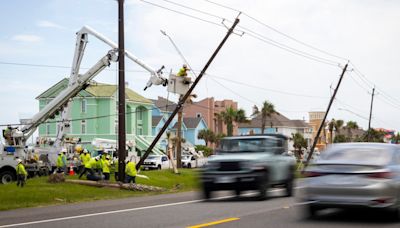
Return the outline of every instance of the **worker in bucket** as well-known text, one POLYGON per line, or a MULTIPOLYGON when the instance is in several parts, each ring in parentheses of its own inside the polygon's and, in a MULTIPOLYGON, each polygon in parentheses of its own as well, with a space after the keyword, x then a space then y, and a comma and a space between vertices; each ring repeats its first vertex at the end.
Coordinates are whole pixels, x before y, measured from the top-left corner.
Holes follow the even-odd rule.
POLYGON ((136 165, 137 164, 133 161, 128 161, 125 168, 125 175, 126 173, 125 183, 135 183, 135 179, 137 174, 136 165))
POLYGON ((17 178, 17 186, 23 187, 25 184, 27 177, 27 171, 26 171, 21 159, 17 159, 17 163, 18 163, 16 168, 17 178))
POLYGON ((187 71, 189 70, 189 69, 187 65, 188 64, 183 64, 182 68, 179 71, 176 76, 180 77, 184 77, 183 83, 185 84, 189 84, 190 82, 190 77, 189 79, 187 71))

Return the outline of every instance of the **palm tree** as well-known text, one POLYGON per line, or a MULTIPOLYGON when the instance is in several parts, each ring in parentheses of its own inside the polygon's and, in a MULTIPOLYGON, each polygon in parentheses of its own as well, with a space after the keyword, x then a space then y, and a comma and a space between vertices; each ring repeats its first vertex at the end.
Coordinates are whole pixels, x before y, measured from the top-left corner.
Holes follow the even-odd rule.
POLYGON ((209 129, 203 129, 199 131, 198 134, 197 138, 199 139, 203 139, 205 142, 205 143, 207 147, 209 142, 213 143, 215 140, 216 136, 214 132, 209 129))
POLYGON ((232 136, 233 132, 233 124, 234 122, 239 123, 244 123, 248 122, 248 120, 243 109, 236 110, 234 109, 230 106, 231 107, 226 108, 226 110, 216 114, 217 116, 217 118, 221 119, 227 126, 227 134, 228 136, 232 136))
POLYGON ((333 131, 335 130, 338 134, 340 133, 340 129, 341 129, 344 123, 344 121, 342 120, 338 120, 332 119, 328 124, 328 129, 330 133, 330 142, 332 145, 333 141, 333 131))
MULTIPOLYGON (((274 105, 270 102, 266 100, 263 103, 261 110, 255 105, 254 104, 253 111, 253 115, 257 115, 261 114, 261 133, 264 134, 264 132, 266 124, 267 117, 271 118, 272 114, 278 114, 280 113, 276 112, 274 105)), ((272 127, 272 121, 271 119, 271 129, 272 127)))
POLYGON ((307 148, 307 141, 303 136, 302 134, 298 133, 293 134, 292 132, 293 147, 295 148, 295 152, 296 158, 298 161, 301 159, 302 155, 302 148, 307 148))
POLYGON ((348 134, 349 134, 350 141, 353 141, 352 132, 352 130, 360 128, 359 127, 357 123, 358 122, 352 121, 348 121, 346 125, 346 129, 348 130, 348 134))

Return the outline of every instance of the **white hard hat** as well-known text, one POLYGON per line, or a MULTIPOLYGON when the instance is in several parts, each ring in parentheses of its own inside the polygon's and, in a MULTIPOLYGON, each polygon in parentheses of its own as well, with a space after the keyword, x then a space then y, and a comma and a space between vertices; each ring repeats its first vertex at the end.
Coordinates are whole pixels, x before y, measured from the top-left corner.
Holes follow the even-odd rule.
POLYGON ((65 149, 64 147, 61 151, 62 153, 66 153, 67 151, 66 147, 65 149))
POLYGON ((17 160, 16 158, 17 163, 21 163, 22 161, 22 160, 18 158, 17 160))
POLYGON ((84 153, 88 153, 88 150, 86 149, 83 150, 84 153))
POLYGON ((188 68, 187 64, 183 64, 184 69, 185 68, 188 68))
POLYGON ((98 161, 101 159, 97 156, 96 158, 95 156, 95 160, 98 161))

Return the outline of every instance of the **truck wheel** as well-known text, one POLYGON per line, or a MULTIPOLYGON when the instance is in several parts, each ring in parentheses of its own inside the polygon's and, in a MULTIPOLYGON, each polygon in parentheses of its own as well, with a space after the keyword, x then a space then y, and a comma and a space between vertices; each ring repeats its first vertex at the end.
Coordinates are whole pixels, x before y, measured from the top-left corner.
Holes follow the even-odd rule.
POLYGON ((240 197, 241 191, 240 189, 235 189, 235 193, 237 197, 240 197))
POLYGON ((11 182, 16 180, 16 177, 14 173, 10 171, 5 171, 1 173, 0 174, 0 183, 3 184, 7 184, 11 183, 11 182))
POLYGON ((290 178, 285 184, 285 197, 289 197, 293 196, 294 181, 293 178, 290 178))
POLYGON ((190 169, 191 168, 191 164, 189 163, 187 167, 188 168, 190 169))
POLYGON ((161 165, 158 165, 157 168, 159 170, 161 170, 161 165))
POLYGON ((209 188, 205 187, 203 189, 203 193, 204 199, 208 200, 209 199, 211 198, 211 190, 209 188))
POLYGON ((305 213, 306 218, 311 219, 315 218, 317 214, 318 208, 312 205, 308 205, 305 207, 307 207, 305 211, 306 215, 305 213))

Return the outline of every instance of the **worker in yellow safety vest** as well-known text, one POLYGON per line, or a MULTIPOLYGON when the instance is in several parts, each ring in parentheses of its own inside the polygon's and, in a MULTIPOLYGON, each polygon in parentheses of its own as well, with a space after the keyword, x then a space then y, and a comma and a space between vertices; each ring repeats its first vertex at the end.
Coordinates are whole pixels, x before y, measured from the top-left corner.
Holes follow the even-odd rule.
POLYGON ((92 175, 94 175, 94 171, 93 170, 97 168, 97 162, 95 158, 86 157, 86 159, 88 159, 85 163, 85 167, 84 171, 80 174, 79 179, 85 174, 88 173, 92 175))
POLYGON ((104 179, 106 180, 110 180, 110 168, 111 166, 110 161, 110 157, 108 154, 102 164, 102 171, 104 175, 104 179))
POLYGON ((137 164, 133 161, 128 161, 125 168, 125 175, 126 173, 125 183, 131 183, 129 182, 135 183, 135 179, 137 174, 136 165, 137 164))
POLYGON ((27 173, 21 159, 17 159, 17 163, 18 163, 16 167, 17 179, 17 186, 19 186, 23 187, 26 181, 27 177, 27 173))
POLYGON ((62 173, 62 172, 66 173, 66 158, 65 153, 66 155, 66 150, 64 147, 61 152, 60 152, 58 157, 57 160, 56 164, 58 172, 58 173, 62 173))

